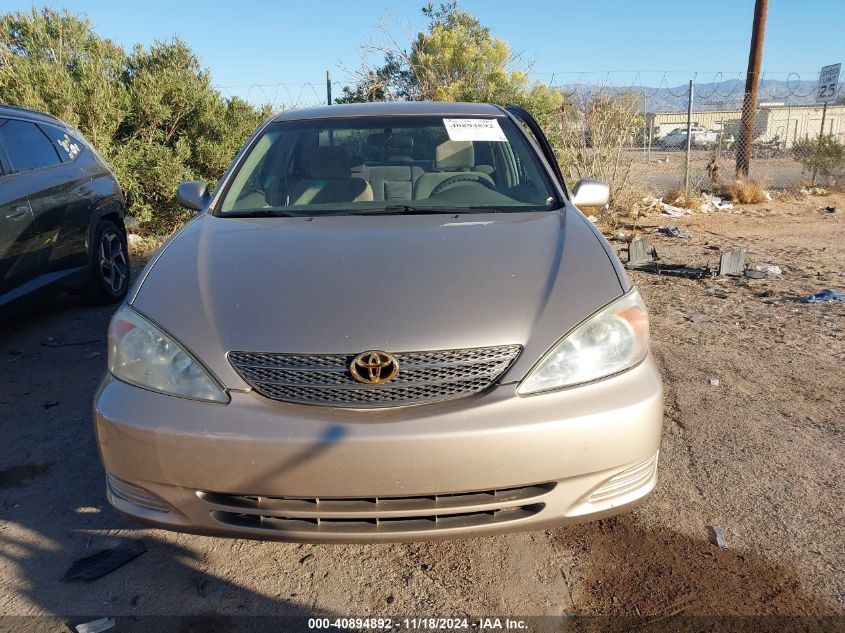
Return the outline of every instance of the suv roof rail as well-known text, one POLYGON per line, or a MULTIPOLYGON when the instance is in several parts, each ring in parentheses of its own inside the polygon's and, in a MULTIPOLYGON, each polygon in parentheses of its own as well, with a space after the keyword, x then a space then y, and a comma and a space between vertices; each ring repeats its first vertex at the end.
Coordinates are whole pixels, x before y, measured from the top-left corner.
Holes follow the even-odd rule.
POLYGON ((6 108, 16 110, 18 111, 45 117, 53 120, 61 122, 57 117, 51 114, 32 109, 10 104, 0 103, 0 108, 6 108))

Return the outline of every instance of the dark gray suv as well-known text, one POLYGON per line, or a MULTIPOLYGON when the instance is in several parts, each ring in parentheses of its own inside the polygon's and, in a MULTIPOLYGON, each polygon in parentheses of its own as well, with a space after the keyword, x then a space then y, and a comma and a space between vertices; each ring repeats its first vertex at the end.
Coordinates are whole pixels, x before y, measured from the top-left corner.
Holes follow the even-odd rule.
POLYGON ((111 303, 120 301, 125 295, 129 280, 129 267, 124 219, 125 207, 121 189, 106 163, 77 131, 50 115, 8 105, 0 105, 0 317, 41 295, 69 290, 81 292, 85 298, 94 303, 111 303))

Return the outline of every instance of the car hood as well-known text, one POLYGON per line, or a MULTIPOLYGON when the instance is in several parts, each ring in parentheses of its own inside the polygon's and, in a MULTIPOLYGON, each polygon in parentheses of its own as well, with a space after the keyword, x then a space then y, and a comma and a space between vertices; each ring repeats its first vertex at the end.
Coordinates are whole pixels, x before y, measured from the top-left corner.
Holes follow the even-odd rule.
POLYGON ((224 218, 203 214, 187 225, 150 262, 130 298, 131 305, 180 340, 231 389, 248 388, 226 360, 226 353, 233 350, 317 354, 355 354, 370 349, 400 352, 520 344, 525 349, 504 380, 518 380, 556 340, 584 318, 622 293, 627 283, 606 243, 581 214, 572 209, 560 212, 398 216, 335 216, 319 218, 224 218))

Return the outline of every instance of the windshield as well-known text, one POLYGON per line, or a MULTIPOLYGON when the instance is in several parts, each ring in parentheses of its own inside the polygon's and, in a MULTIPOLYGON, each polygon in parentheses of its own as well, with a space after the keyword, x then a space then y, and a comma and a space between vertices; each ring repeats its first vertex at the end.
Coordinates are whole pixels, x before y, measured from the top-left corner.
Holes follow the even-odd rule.
POLYGON ((281 122, 270 125, 252 146, 232 178, 217 209, 219 215, 334 215, 345 214, 476 211, 519 211, 554 209, 556 198, 534 152, 516 126, 507 117, 481 118, 416 117, 371 117, 281 122))

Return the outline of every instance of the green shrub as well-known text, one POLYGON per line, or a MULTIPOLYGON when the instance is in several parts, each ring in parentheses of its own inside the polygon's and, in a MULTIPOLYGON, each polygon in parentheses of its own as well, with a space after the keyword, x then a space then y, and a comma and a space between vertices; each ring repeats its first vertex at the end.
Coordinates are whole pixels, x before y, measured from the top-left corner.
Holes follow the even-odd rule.
POLYGON ((794 158, 802 164, 806 171, 816 173, 826 177, 845 173, 845 145, 832 135, 812 138, 807 137, 796 140, 791 149, 794 158))
POLYGON ((214 184, 244 141, 270 112, 269 107, 258 109, 237 98, 226 99, 212 87, 210 76, 189 47, 182 40, 158 41, 146 49, 137 44, 130 52, 95 33, 89 20, 64 10, 34 9, 0 15, 0 101, 51 113, 77 128, 112 166, 125 193, 129 211, 137 218, 142 235, 161 236, 168 234, 190 215, 175 204, 175 190, 180 181, 194 179, 214 184))

